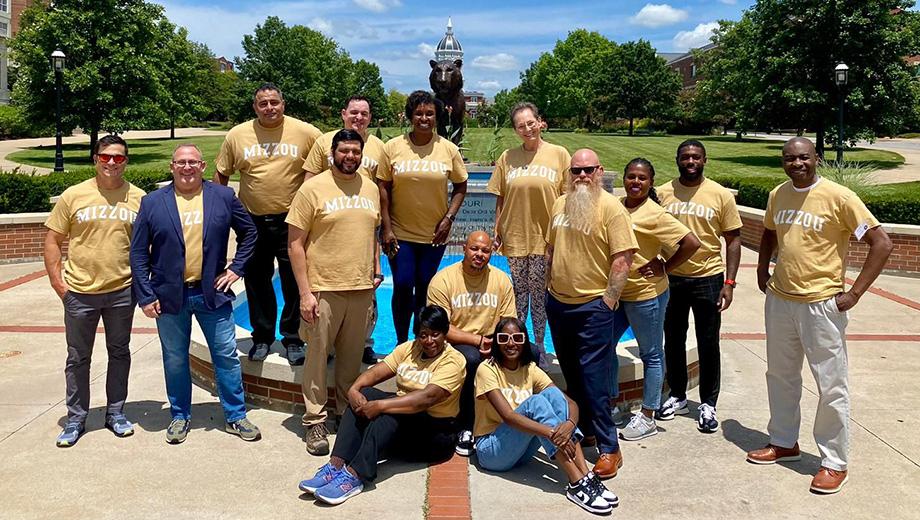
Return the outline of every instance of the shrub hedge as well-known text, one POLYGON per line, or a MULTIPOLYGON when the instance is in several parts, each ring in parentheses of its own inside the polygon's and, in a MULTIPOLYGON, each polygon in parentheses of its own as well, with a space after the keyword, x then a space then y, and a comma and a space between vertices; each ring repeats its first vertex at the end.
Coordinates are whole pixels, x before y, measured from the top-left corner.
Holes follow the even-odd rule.
MULTIPOLYGON (((77 184, 94 176, 96 172, 91 168, 84 168, 72 171, 55 173, 44 175, 0 172, 0 214, 9 213, 41 212, 50 211, 52 205, 48 202, 50 197, 60 195, 67 187, 77 184)), ((157 170, 128 169, 125 174, 125 179, 140 188, 148 192, 156 189, 156 183, 171 179, 170 173, 157 170)))
MULTIPOLYGON (((920 182, 875 186, 866 189, 866 193, 859 194, 867 207, 880 222, 920 225, 920 182)), ((724 186, 738 190, 737 204, 765 210, 769 194, 776 186, 785 181, 781 179, 757 177, 720 177, 714 179, 724 186)))

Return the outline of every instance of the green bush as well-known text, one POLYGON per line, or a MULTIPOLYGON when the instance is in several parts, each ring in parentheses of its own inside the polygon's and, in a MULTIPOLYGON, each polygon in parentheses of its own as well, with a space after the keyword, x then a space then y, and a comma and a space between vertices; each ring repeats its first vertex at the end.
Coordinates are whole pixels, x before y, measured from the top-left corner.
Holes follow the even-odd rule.
MULTIPOLYGON (((89 167, 72 171, 42 175, 36 175, 0 172, 0 214, 9 213, 43 212, 51 210, 50 198, 61 194, 66 188, 84 181, 94 176, 96 172, 89 167)), ((125 174, 125 179, 147 192, 155 190, 157 182, 171 179, 170 173, 156 170, 134 170, 128 169, 125 174)))
POLYGON ((9 139, 26 138, 46 136, 53 136, 55 132, 54 127, 45 127, 37 126, 30 122, 23 114, 19 107, 11 105, 0 105, 0 139, 9 139))

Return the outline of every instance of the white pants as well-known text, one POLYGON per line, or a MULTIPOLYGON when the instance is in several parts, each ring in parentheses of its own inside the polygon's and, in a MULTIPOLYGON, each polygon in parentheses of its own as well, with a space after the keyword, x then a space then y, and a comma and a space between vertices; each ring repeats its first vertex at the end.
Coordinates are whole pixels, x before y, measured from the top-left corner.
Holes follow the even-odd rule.
POLYGON ((768 364, 766 376, 771 417, 768 426, 771 444, 790 449, 798 440, 801 416, 800 403, 802 388, 802 363, 805 356, 817 384, 819 399, 813 434, 822 457, 822 466, 839 471, 846 470, 849 445, 849 400, 847 376, 847 356, 845 333, 848 317, 846 312, 840 312, 833 297, 828 300, 812 303, 794 302, 775 295, 768 289, 765 306, 767 360, 768 364))

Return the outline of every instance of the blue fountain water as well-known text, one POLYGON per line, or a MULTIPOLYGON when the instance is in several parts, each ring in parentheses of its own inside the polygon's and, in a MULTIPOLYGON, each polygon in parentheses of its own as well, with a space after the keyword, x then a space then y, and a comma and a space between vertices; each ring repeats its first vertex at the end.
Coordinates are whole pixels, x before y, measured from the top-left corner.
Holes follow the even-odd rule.
MULTIPOLYGON (((388 354, 396 347, 396 336, 393 326, 391 306, 392 288, 392 278, 388 262, 384 257, 381 262, 383 272, 386 279, 376 292, 378 304, 378 320, 373 335, 375 352, 382 355, 388 354)), ((248 301, 242 301, 234 308, 234 317, 236 324, 248 330, 252 330, 249 319, 248 301)), ((490 265, 510 273, 506 257, 496 255, 491 258, 490 265)), ((279 310, 278 315, 283 304, 279 278, 276 274, 273 280, 279 310)), ((440 265, 439 269, 460 261, 463 257, 459 255, 445 255, 440 265)), ((545 345, 546 351, 555 354, 553 342, 547 330, 545 345)), ((620 340, 621 343, 632 340, 634 336, 629 328, 620 340)), ((532 322, 528 316, 527 325, 529 330, 533 330, 532 322)))

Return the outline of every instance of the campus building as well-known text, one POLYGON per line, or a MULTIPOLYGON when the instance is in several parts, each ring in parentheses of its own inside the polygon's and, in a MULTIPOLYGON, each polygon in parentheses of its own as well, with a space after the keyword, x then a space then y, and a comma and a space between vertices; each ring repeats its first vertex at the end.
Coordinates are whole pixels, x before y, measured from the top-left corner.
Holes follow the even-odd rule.
POLYGON ((715 43, 710 43, 705 46, 682 53, 659 53, 659 56, 663 58, 667 61, 667 65, 680 74, 682 81, 682 85, 685 90, 691 90, 695 88, 696 84, 699 80, 699 65, 694 57, 693 52, 707 52, 717 47, 715 43))
POLYGON ((446 32, 443 38, 439 42, 435 51, 435 61, 452 61, 462 59, 464 54, 461 46, 459 42, 454 36, 452 22, 450 16, 447 23, 446 32))
POLYGON ((226 72, 230 72, 234 71, 234 63, 223 56, 219 57, 215 58, 219 72, 223 73, 226 72))
POLYGON ((9 56, 7 42, 12 36, 18 32, 20 15, 27 6, 28 0, 0 0, 0 104, 9 104, 10 100, 10 94, 8 78, 9 56))

